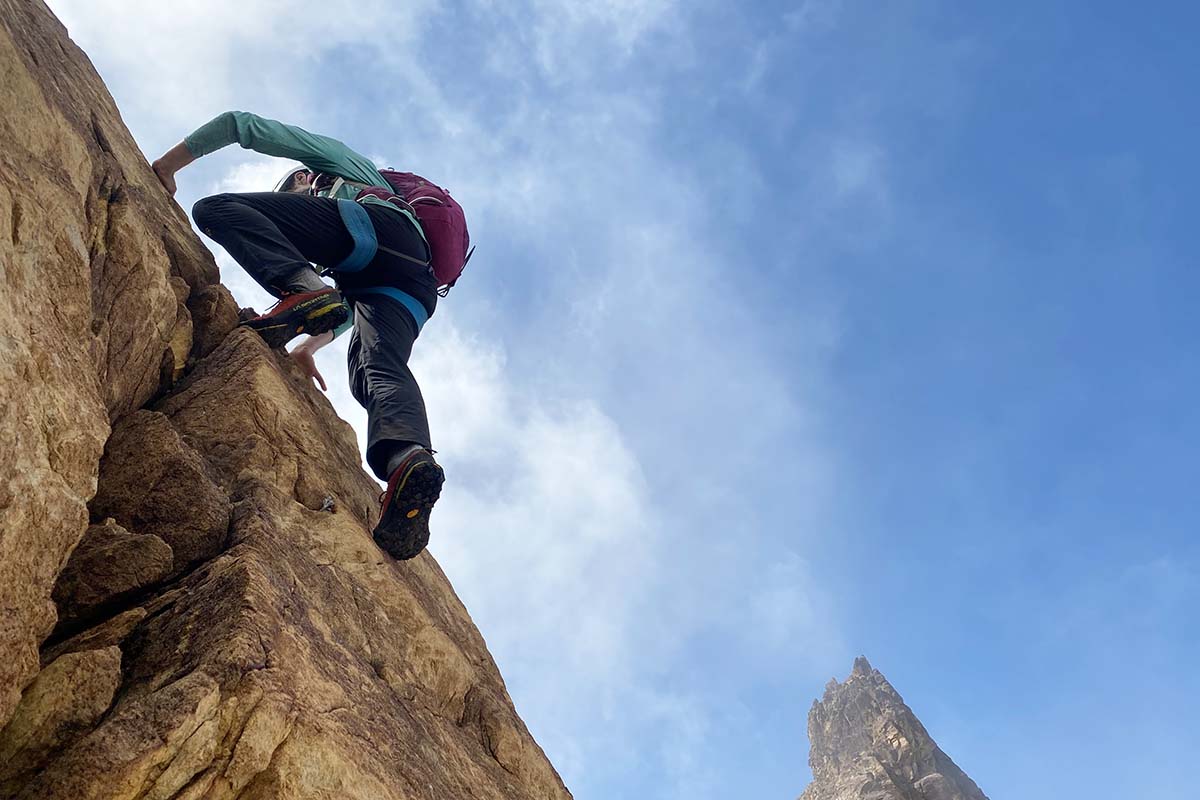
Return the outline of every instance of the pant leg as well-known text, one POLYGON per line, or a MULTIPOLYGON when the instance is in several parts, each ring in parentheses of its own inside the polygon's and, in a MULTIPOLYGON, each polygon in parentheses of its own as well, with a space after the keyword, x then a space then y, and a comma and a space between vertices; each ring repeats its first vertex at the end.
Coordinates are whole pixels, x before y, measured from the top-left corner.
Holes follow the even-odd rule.
POLYGON ((423 397, 416 380, 407 364, 417 333, 412 317, 399 303, 384 296, 363 295, 354 301, 355 321, 348 352, 348 368, 352 393, 368 414, 366 461, 378 478, 387 481, 387 461, 397 444, 416 443, 426 448, 432 447, 423 397))
POLYGON ((310 263, 331 267, 341 262, 353 249, 353 242, 342 221, 335 200, 297 194, 266 192, 241 194, 221 194, 201 199, 193 206, 193 217, 202 231, 223 246, 254 280, 278 298, 297 271, 311 269, 310 263))
MULTIPOLYGON (((221 194, 198 201, 192 212, 198 226, 224 248, 259 284, 277 296, 293 273, 314 263, 329 267, 341 263, 353 248, 353 240, 344 225, 335 200, 288 193, 221 194)), ((419 387, 407 364, 418 331, 410 314, 402 305, 382 295, 363 295, 355 299, 355 324, 347 355, 352 393, 368 412, 367 462, 378 477, 387 480, 387 460, 397 444, 415 443, 431 448, 427 416, 419 387)), ((436 283, 428 269, 411 266, 411 262, 381 254, 362 275, 373 285, 393 285, 420 299, 431 312, 436 304, 436 283)), ((427 248, 411 225, 390 209, 367 208, 381 244, 427 259, 427 248)))

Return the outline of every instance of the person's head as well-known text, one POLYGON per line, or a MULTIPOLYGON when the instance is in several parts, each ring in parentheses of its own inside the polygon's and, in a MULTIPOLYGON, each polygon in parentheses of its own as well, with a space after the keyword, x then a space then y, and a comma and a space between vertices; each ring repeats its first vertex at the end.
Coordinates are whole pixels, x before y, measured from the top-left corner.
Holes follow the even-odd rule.
POLYGON ((305 193, 309 192, 310 187, 313 176, 311 172, 303 168, 293 169, 283 177, 276 186, 274 190, 278 192, 301 193, 305 193))

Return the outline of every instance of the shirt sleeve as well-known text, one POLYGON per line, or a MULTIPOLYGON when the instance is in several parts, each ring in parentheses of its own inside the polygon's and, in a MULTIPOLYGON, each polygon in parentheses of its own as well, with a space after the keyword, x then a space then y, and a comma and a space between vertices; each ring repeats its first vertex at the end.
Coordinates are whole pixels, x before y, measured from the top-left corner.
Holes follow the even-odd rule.
POLYGON ((185 144, 194 157, 199 158, 233 143, 262 154, 297 160, 314 171, 332 174, 342 178, 371 186, 388 186, 373 163, 338 140, 309 132, 303 129, 243 111, 230 111, 219 115, 202 126, 185 138, 185 144))

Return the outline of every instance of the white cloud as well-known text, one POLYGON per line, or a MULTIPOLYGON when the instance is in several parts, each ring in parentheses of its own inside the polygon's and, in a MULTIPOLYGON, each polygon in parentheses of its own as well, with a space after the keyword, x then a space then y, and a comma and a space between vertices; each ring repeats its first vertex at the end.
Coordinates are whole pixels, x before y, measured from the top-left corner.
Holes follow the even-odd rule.
POLYGON ((566 4, 547 0, 534 0, 531 17, 535 20, 536 52, 544 74, 555 83, 586 76, 589 65, 580 62, 600 50, 605 58, 627 59, 637 43, 651 32, 665 26, 673 16, 681 13, 675 0, 586 0, 566 4))
POLYGON ((297 165, 280 159, 254 155, 248 160, 236 165, 218 180, 211 193, 229 192, 235 193, 270 191, 284 174, 297 165))
POLYGON ((653 587, 653 555, 661 534, 639 467, 616 424, 590 401, 521 390, 504 371, 505 354, 497 344, 486 345, 461 334, 451 322, 435 318, 429 325, 441 325, 436 337, 418 350, 413 366, 423 389, 449 481, 434 519, 437 532, 431 547, 487 634, 494 651, 504 653, 510 666, 517 660, 516 682, 528 686, 562 684, 565 674, 576 691, 594 697, 617 692, 635 669, 628 634, 637 607, 653 587))
POLYGON ((125 112, 154 126, 152 135, 165 135, 175 128, 185 133, 216 113, 254 103, 256 110, 270 109, 276 115, 304 116, 316 105, 316 83, 326 68, 321 59, 335 51, 369 52, 371 58, 402 59, 421 29, 423 19, 433 4, 427 0, 408 0, 401 9, 385 0, 326 0, 299 4, 282 0, 209 0, 203 3, 166 3, 155 0, 52 0, 49 4, 73 37, 103 69, 104 76, 125 112), (377 31, 377 36, 364 36, 365 31, 377 31))
MULTIPOLYGON (((488 0, 477 0, 473 4, 477 13, 492 21, 496 34, 489 43, 488 59, 492 69, 509 79, 561 87, 577 82, 592 84, 604 81, 613 70, 627 62, 654 34, 681 30, 688 9, 676 0, 583 0, 567 3, 550 0, 528 0, 522 3, 495 3, 488 0)), ((671 45, 676 48, 684 45, 676 35, 671 45)))

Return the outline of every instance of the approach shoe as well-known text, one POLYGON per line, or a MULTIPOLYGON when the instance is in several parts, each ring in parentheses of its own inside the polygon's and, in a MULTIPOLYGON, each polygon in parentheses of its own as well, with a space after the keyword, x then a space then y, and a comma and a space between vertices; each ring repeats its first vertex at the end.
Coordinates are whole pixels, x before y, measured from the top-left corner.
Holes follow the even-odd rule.
POLYGON ((267 313, 243 323, 254 330, 273 348, 280 348, 302 333, 317 335, 334 329, 348 320, 348 310, 336 288, 328 287, 317 291, 287 294, 267 313))
POLYGON ((412 454, 391 474, 386 490, 381 496, 381 512, 379 521, 373 532, 373 538, 380 547, 397 560, 412 559, 426 547, 430 537, 429 520, 430 513, 440 494, 444 481, 444 472, 434 459, 431 452, 423 448, 415 447, 412 454))

